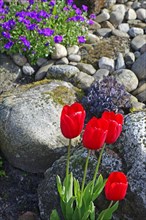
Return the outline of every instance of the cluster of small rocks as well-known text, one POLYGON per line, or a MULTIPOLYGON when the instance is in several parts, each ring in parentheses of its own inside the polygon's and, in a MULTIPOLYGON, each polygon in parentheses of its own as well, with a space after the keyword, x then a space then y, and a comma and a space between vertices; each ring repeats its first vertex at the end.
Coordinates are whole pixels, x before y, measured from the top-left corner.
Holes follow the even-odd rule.
POLYGON ((83 55, 81 50, 82 49, 75 45, 66 49, 63 45, 57 44, 56 43, 54 51, 49 59, 43 58, 38 59, 35 66, 30 65, 25 57, 18 54, 13 55, 13 60, 18 66, 22 67, 22 73, 26 76, 33 76, 35 81, 38 81, 47 78, 63 79, 82 89, 88 89, 95 80, 101 80, 103 76, 114 75, 118 81, 124 85, 127 91, 131 93, 131 97, 134 109, 142 109, 146 100, 146 66, 145 62, 146 58, 146 27, 145 23, 146 19, 146 2, 144 1, 111 0, 105 3, 106 8, 101 10, 97 17, 88 34, 87 44, 84 46, 90 45, 94 46, 100 44, 101 40, 107 38, 111 38, 112 35, 124 39, 128 39, 129 45, 122 54, 117 47, 115 50, 115 59, 105 56, 97 58, 97 65, 88 64, 82 61, 83 55))

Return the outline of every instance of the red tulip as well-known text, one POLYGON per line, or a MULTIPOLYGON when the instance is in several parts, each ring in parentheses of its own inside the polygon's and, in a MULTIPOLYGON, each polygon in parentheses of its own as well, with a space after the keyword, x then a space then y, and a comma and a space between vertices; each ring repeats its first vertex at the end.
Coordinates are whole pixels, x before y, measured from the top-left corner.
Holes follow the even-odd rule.
POLYGON ((128 183, 126 175, 122 172, 111 172, 109 176, 105 185, 105 194, 107 199, 110 200, 116 201, 124 199, 125 196, 127 191, 128 185, 128 183))
POLYGON ((102 119, 103 118, 109 121, 109 127, 107 136, 105 141, 107 144, 111 144, 115 142, 116 142, 116 141, 120 135, 122 131, 122 126, 124 119, 123 115, 119 113, 117 114, 113 112, 109 112, 105 111, 102 115, 102 119))
POLYGON ((85 116, 86 114, 84 109, 82 105, 81 104, 76 102, 70 106, 69 105, 65 105, 62 110, 60 122, 60 125, 62 133, 65 137, 71 139, 77 137, 81 132, 83 128, 84 124, 85 116))
POLYGON ((99 119, 95 117, 94 117, 87 123, 83 136, 83 143, 84 147, 88 148, 89 149, 95 150, 100 149, 103 145, 105 141, 108 130, 108 125, 109 125, 108 121, 102 118, 99 119))

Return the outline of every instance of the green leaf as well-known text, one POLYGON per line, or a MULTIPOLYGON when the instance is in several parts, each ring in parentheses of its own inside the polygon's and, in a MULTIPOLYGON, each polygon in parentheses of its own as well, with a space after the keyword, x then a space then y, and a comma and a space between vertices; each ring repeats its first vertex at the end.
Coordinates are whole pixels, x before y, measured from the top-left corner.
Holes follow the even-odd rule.
POLYGON ((72 199, 73 193, 73 175, 71 172, 69 175, 65 177, 63 184, 63 185, 65 189, 65 200, 67 203, 70 199, 71 197, 72 199))
POLYGON ((57 187, 58 191, 59 194, 61 199, 64 200, 65 189, 64 188, 62 185, 60 177, 57 175, 56 179, 57 183, 57 187))
POLYGON ((95 184, 93 194, 92 201, 94 201, 101 193, 102 192, 106 182, 106 180, 103 180, 102 174, 101 176, 100 174, 95 184))
POLYGON ((74 193, 76 200, 76 205, 79 206, 80 199, 81 195, 80 185, 78 180, 74 178, 74 193))
POLYGON ((57 9, 56 5, 55 5, 52 12, 52 15, 56 15, 57 13, 57 9))
POLYGON ((108 220, 112 219, 112 215, 114 211, 115 212, 117 209, 119 204, 118 200, 113 206, 102 211, 97 219, 98 220, 108 220))
POLYGON ((50 220, 60 220, 60 218, 56 209, 54 209, 51 214, 50 216, 50 220))
POLYGON ((66 219, 71 220, 72 218, 72 216, 74 211, 73 204, 75 199, 73 196, 66 204, 66 219))
POLYGON ((91 207, 90 220, 95 220, 95 207, 93 202, 91 202, 91 207))
POLYGON ((90 181, 85 188, 83 192, 83 196, 82 199, 86 208, 86 205, 88 207, 89 206, 91 201, 92 201, 92 186, 93 182, 91 181, 90 181))
POLYGON ((84 212, 84 214, 82 218, 80 219, 83 220, 87 220, 89 217, 90 215, 90 220, 94 220, 95 218, 95 214, 94 216, 95 212, 95 208, 93 202, 90 202, 90 205, 87 207, 86 208, 84 212))

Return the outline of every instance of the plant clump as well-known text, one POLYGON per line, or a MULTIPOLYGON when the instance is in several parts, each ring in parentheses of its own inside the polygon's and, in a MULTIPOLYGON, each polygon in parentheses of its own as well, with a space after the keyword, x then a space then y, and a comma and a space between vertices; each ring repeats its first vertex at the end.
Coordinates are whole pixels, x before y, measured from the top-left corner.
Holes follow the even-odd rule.
POLYGON ((130 99, 130 94, 126 92, 124 85, 121 84, 117 82, 117 80, 112 76, 105 76, 101 82, 97 81, 93 84, 92 85, 87 92, 87 95, 82 98, 82 104, 83 104, 85 108, 87 113, 87 117, 90 118, 94 116, 99 117, 100 117, 103 112, 107 110, 108 111, 113 111, 117 113, 118 112, 123 114, 126 110, 129 110, 131 106, 130 99))
POLYGON ((5 52, 8 54, 15 54, 17 53, 22 54, 27 57, 30 63, 35 63, 38 58, 43 57, 48 57, 53 50, 55 43, 60 43, 66 46, 70 46, 76 44, 85 43, 87 34, 88 26, 94 24, 92 18, 96 17, 92 15, 88 20, 87 15, 88 7, 84 4, 80 10, 73 2, 73 0, 43 0, 37 1, 33 0, 25 1, 23 4, 18 1, 12 0, 8 6, 1 0, 0 3, 0 48, 1 52, 5 52))

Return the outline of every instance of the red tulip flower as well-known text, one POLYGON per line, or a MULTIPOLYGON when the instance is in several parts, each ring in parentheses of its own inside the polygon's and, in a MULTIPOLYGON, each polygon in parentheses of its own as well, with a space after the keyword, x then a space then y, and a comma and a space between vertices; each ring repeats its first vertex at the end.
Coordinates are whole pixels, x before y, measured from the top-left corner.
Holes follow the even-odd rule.
POLYGON ((73 104, 69 106, 70 105, 65 105, 62 110, 60 122, 60 125, 62 133, 66 138, 71 139, 77 137, 81 132, 83 128, 84 124, 85 116, 86 114, 84 109, 82 105, 81 104, 76 102, 76 103, 73 104))
POLYGON ((116 143, 116 141, 120 135, 122 131, 122 127, 124 119, 123 115, 119 113, 117 114, 113 112, 110 112, 106 111, 102 114, 102 118, 103 118, 109 121, 109 127, 107 136, 105 142, 108 144, 113 144, 115 141, 116 143))
POLYGON ((127 191, 128 185, 128 183, 126 175, 122 172, 111 172, 109 176, 105 185, 105 194, 107 199, 110 200, 116 201, 124 199, 125 196, 127 191))
POLYGON ((108 121, 102 118, 99 119, 95 117, 94 117, 87 123, 83 136, 83 143, 84 147, 89 148, 87 149, 95 150, 100 149, 103 145, 105 141, 107 135, 108 129, 109 124, 108 121))

